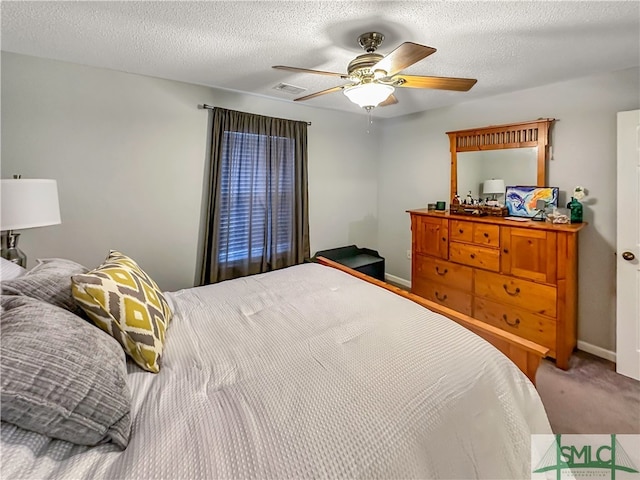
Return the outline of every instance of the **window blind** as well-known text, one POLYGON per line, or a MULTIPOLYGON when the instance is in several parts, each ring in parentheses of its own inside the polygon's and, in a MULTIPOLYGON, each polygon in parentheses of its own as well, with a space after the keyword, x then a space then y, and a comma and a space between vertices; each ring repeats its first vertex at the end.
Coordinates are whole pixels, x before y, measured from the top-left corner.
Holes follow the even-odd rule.
POLYGON ((231 263, 241 261, 261 261, 264 256, 275 261, 272 257, 287 253, 292 244, 295 208, 295 140, 290 138, 230 131, 225 131, 223 136, 220 201, 220 225, 218 242, 218 262, 223 263, 231 263))

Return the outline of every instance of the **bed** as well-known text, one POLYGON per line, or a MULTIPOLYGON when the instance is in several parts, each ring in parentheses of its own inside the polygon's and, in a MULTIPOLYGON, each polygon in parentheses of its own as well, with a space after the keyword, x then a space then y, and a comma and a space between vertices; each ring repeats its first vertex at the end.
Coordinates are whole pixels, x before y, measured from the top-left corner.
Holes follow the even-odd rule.
POLYGON ((160 373, 149 373, 127 359, 126 375, 130 396, 131 433, 125 450, 111 442, 88 446, 52 438, 2 421, 0 478, 209 479, 288 478, 530 478, 530 435, 552 433, 544 408, 532 382, 508 357, 464 326, 384 288, 327 265, 308 263, 268 273, 164 294, 174 316, 167 329, 160 373))

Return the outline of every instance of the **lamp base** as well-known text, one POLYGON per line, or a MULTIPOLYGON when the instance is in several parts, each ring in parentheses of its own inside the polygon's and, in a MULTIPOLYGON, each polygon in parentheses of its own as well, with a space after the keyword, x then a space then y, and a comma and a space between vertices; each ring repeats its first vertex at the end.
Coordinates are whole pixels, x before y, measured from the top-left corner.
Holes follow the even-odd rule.
POLYGON ((20 234, 9 231, 2 236, 2 248, 0 252, 0 256, 26 269, 27 261, 27 257, 17 246, 18 241, 20 234))

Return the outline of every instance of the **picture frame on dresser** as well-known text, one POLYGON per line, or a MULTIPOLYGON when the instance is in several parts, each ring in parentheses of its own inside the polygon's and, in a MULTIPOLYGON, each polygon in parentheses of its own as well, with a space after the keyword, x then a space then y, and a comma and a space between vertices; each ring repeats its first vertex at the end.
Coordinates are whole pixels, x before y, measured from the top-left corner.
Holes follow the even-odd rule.
POLYGON ((558 207, 559 187, 519 186, 507 186, 505 196, 505 204, 508 210, 508 215, 516 217, 534 218, 547 208, 552 207, 558 207), (544 207, 540 209, 540 202, 543 202, 544 207))

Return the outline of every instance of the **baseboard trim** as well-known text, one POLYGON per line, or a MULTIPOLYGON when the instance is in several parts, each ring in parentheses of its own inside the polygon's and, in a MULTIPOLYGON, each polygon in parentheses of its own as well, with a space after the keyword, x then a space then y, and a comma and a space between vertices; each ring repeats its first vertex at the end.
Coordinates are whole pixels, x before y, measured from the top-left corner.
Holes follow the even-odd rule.
POLYGON ((389 274, 385 274, 385 280, 396 284, 401 285, 410 289, 411 287, 411 282, 408 280, 389 274))
POLYGON ((613 362, 616 363, 616 352, 615 352, 578 340, 577 343, 577 348, 583 351, 613 362))

